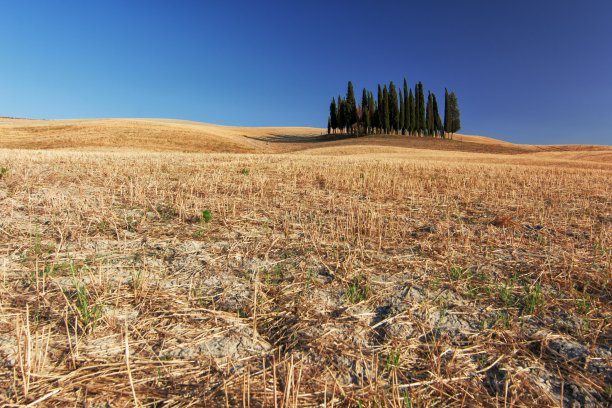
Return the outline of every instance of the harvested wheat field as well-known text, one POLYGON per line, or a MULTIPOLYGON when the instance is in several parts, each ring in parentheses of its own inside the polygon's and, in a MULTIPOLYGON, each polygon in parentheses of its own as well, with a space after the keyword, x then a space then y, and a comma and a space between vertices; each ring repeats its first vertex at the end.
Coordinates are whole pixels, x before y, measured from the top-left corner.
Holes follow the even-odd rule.
POLYGON ((608 406, 612 400, 612 290, 612 162, 608 148, 553 151, 519 145, 376 136, 328 142, 315 137, 321 129, 257 130, 224 127, 221 135, 209 125, 155 121, 89 121, 40 124, 6 119, 0 131, 0 283, 0 406, 212 406, 283 407, 306 406, 418 407, 433 406, 608 406), (232 151, 239 153, 185 153, 180 151, 232 151))
POLYGON ((42 149, 95 150, 114 150, 129 149, 143 151, 211 152, 252 153, 267 152, 266 143, 258 139, 275 138, 309 137, 321 135, 324 130, 316 128, 278 128, 272 127, 254 128, 223 126, 188 121, 153 119, 100 119, 78 120, 38 120, 7 118, 0 118, 0 146, 6 148, 42 149))

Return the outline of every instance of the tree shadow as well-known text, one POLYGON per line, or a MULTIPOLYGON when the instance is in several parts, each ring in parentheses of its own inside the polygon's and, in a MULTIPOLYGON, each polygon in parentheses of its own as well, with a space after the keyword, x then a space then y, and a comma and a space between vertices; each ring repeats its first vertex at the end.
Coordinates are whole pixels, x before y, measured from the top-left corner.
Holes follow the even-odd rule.
POLYGON ((246 136, 252 139, 272 143, 304 144, 325 142, 332 141, 336 141, 358 137, 358 136, 345 134, 326 134, 318 136, 308 135, 296 135, 276 134, 272 134, 264 137, 258 137, 246 136))

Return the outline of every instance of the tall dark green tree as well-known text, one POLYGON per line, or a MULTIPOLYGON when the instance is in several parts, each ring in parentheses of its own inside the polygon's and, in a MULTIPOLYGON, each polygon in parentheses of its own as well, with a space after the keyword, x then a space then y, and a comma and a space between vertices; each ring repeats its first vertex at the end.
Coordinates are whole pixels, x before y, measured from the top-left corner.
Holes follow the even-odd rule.
POLYGON ((327 130, 328 136, 331 132, 331 117, 328 117, 327 130))
POLYGON ((390 129, 390 114, 389 93, 386 85, 384 85, 383 92, 383 125, 384 131, 385 133, 389 133, 390 129))
POLYGON ((444 118, 444 123, 443 134, 446 138, 446 134, 450 134, 451 121, 450 119, 449 98, 449 94, 447 89, 445 87, 445 97, 444 118))
POLYGON ((433 112, 433 101, 431 92, 428 92, 428 96, 426 106, 426 121, 425 119, 426 127, 426 134, 433 137, 435 124, 433 112))
POLYGON ((380 83, 378 86, 378 97, 377 101, 378 119, 378 133, 382 133, 384 128, 385 119, 384 118, 384 95, 380 83))
POLYGON ((424 91, 422 82, 419 82, 416 86, 415 96, 416 102, 416 132, 422 136, 425 132, 426 127, 425 118, 425 106, 424 91))
POLYGON ((370 124, 370 117, 369 102, 368 91, 364 88, 362 93, 361 108, 361 125, 363 133, 367 134, 369 132, 370 124))
POLYGON ((402 125, 403 129, 404 129, 403 134, 405 133, 409 133, 410 131, 410 119, 409 104, 408 85, 407 81, 404 77, 403 87, 404 107, 404 121, 402 125))
POLYGON ((443 126, 441 118, 439 112, 437 100, 436 96, 433 92, 432 95, 433 111, 434 127, 434 131, 436 136, 441 135, 439 136, 443 135, 443 126))
POLYGON ((346 116, 345 120, 346 120, 347 129, 349 133, 353 131, 353 126, 357 121, 357 110, 355 97, 354 92, 353 85, 350 80, 347 87, 346 108, 346 116))
POLYGON ((459 109, 457 95, 452 91, 449 96, 449 105, 451 121, 450 122, 450 131, 452 135, 461 129, 460 111, 459 109))
POLYGON ((397 133, 399 128, 399 114, 398 97, 397 90, 395 84, 391 80, 389 87, 389 110, 390 124, 390 128, 393 133, 397 133))
POLYGON ((405 121, 405 115, 406 113, 405 106, 403 93, 400 89, 399 96, 400 104, 399 125, 402 135, 406 134, 405 133, 405 125, 404 127, 405 121))
POLYGON ((338 99, 338 126, 341 132, 341 133, 345 131, 346 123, 346 113, 345 102, 340 96, 338 99))
POLYGON ((376 119, 377 117, 375 104, 373 94, 374 93, 370 92, 368 94, 368 106, 369 110, 370 126, 369 133, 372 133, 372 128, 376 127, 376 119))
POLYGON ((336 130, 338 126, 337 113, 337 108, 335 98, 332 98, 332 101, 330 105, 330 125, 334 133, 336 133, 336 130))
POLYGON ((348 81, 346 97, 332 98, 329 109, 328 124, 328 132, 335 134, 338 128, 341 132, 365 134, 376 133, 387 133, 437 136, 445 137, 458 131, 461 127, 460 113, 456 94, 445 89, 444 121, 440 116, 439 107, 436 96, 433 92, 429 91, 425 100, 423 83, 418 81, 413 90, 408 86, 408 82, 404 78, 403 89, 398 89, 392 80, 388 85, 378 85, 378 94, 376 99, 373 93, 364 88, 362 92, 360 104, 356 104, 352 81, 348 81))
POLYGON ((415 133, 416 129, 416 117, 415 100, 412 89, 410 89, 408 99, 408 109, 407 107, 408 119, 407 124, 408 130, 411 135, 415 133))

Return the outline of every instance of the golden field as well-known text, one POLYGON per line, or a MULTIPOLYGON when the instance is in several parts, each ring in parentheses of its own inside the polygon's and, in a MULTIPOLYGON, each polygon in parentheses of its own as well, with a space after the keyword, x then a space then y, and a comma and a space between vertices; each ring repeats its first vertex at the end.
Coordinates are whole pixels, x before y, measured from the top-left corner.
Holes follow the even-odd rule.
POLYGON ((399 406, 606 406, 612 398, 611 302, 612 254, 612 148, 592 146, 525 146, 464 135, 449 141, 386 135, 327 141, 319 128, 235 128, 176 121, 142 120, 36 121, 0 118, 0 406, 82 406, 399 406))

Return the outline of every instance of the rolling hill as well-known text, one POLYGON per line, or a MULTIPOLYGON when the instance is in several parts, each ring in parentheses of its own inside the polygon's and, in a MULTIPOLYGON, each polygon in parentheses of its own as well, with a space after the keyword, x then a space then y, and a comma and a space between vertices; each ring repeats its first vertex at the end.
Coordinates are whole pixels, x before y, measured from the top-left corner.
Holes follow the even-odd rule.
POLYGON ((67 120, 41 120, 10 118, 0 118, 0 148, 21 149, 44 149, 109 151, 120 150, 162 152, 167 151, 201 153, 289 153, 306 152, 314 154, 337 155, 394 152, 405 152, 409 149, 420 149, 518 155, 527 154, 534 158, 608 162, 612 162, 612 147, 587 145, 535 145, 517 144, 489 137, 457 134, 450 140, 392 135, 374 135, 359 137, 328 136, 324 128, 296 127, 247 127, 225 126, 196 122, 165 119, 89 119, 67 120))

